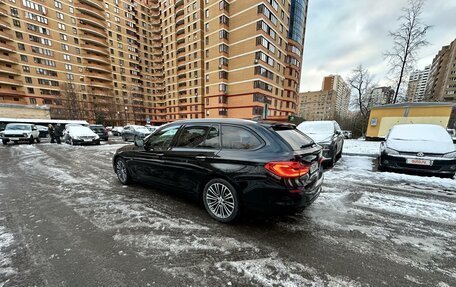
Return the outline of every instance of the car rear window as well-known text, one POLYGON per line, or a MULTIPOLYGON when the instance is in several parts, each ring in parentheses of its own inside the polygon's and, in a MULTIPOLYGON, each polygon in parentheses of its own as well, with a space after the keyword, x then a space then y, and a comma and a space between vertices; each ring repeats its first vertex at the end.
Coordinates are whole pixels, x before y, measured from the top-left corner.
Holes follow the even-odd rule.
POLYGON ((303 148, 305 146, 307 146, 313 143, 313 140, 309 137, 300 131, 296 129, 280 129, 276 130, 275 128, 276 133, 282 138, 291 146, 293 150, 299 150, 303 148))

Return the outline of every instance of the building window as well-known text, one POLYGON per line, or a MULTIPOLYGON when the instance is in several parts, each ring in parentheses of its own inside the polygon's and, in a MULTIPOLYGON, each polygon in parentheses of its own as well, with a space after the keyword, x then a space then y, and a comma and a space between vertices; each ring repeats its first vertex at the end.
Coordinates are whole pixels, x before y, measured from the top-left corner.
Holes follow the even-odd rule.
POLYGON ((29 73, 30 73, 30 67, 28 66, 23 66, 23 71, 29 73))
POLYGON ((24 49, 25 51, 25 45, 21 43, 18 43, 18 49, 23 51, 24 49))
POLYGON ((219 33, 219 37, 220 39, 224 39, 228 40, 229 34, 229 32, 225 30, 220 30, 219 33))
POLYGON ((225 15, 223 15, 219 17, 219 22, 220 24, 229 25, 229 18, 225 15))
POLYGON ((56 12, 56 15, 57 19, 64 20, 64 15, 61 13, 60 12, 56 12))
POLYGON ((19 27, 20 28, 21 27, 20 22, 19 20, 13 19, 13 24, 15 27, 19 27))
POLYGON ((229 46, 225 44, 220 44, 219 47, 219 52, 228 53, 229 51, 229 46))
POLYGON ((32 78, 30 77, 25 77, 25 82, 30 84, 33 83, 32 78))
POLYGON ((59 9, 62 9, 62 3, 58 1, 55 1, 55 7, 59 9))
POLYGON ((21 60, 21 61, 26 62, 28 62, 28 59, 26 55, 22 55, 20 56, 21 60))
POLYGON ((225 84, 219 84, 219 91, 221 92, 225 92, 226 94, 227 90, 227 85, 225 84))

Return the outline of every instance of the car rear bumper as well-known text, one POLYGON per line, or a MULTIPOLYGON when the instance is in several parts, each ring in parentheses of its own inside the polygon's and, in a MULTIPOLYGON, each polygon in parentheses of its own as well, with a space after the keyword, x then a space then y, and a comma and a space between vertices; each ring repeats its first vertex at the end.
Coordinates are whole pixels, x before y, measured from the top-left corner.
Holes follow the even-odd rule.
POLYGON ((319 195, 321 193, 323 181, 322 171, 306 184, 306 186, 297 188, 286 187, 283 183, 279 183, 272 179, 268 179, 266 183, 261 185, 256 182, 257 188, 243 191, 243 199, 244 207, 249 210, 275 214, 290 214, 301 210, 313 203, 319 195))
POLYGON ((415 165, 406 163, 406 157, 395 156, 391 156, 382 154, 379 159, 379 166, 383 168, 400 171, 418 173, 436 174, 449 175, 453 175, 456 171, 456 160, 446 159, 432 159, 432 166, 419 165, 415 165))

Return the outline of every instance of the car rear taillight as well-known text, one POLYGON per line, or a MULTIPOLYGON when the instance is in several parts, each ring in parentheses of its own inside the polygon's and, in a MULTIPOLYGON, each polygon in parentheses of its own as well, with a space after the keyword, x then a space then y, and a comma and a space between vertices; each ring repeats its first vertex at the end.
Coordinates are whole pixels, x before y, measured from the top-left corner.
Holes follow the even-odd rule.
POLYGON ((265 167, 268 171, 277 176, 283 178, 298 178, 309 173, 310 171, 310 165, 307 165, 300 162, 290 161, 286 162, 269 162, 269 163, 265 165, 265 167))

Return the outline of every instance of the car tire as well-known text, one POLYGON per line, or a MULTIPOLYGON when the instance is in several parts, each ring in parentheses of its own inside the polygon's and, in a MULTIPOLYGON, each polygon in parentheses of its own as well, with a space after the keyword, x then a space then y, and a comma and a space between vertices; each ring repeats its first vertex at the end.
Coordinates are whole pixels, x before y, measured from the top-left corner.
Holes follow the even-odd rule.
POLYGON ((241 206, 239 197, 237 192, 233 185, 223 179, 217 178, 211 180, 205 185, 202 196, 204 205, 206 210, 212 218, 220 222, 225 223, 230 223, 236 221, 240 216, 241 206))
POLYGON ((336 161, 338 161, 342 158, 343 144, 339 153, 338 153, 336 157, 336 161))
POLYGON ((124 185, 127 185, 131 183, 132 181, 132 179, 127 167, 125 160, 121 158, 118 158, 115 162, 115 171, 117 175, 118 180, 124 185))
POLYGON ((13 141, 14 144, 18 144, 18 141, 13 141))
POLYGON ((336 152, 337 150, 335 147, 332 153, 333 154, 332 159, 328 162, 328 166, 331 168, 334 167, 334 166, 337 161, 337 156, 336 152))
POLYGON ((29 139, 29 144, 33 144, 35 141, 32 135, 29 139))
POLYGON ((127 141, 127 139, 125 135, 122 135, 122 139, 123 141, 127 141))
POLYGON ((2 140, 3 145, 7 145, 8 141, 4 140, 2 140))
POLYGON ((41 141, 42 140, 38 137, 36 140, 37 143, 40 143, 41 141))
POLYGON ((70 145, 74 146, 75 144, 72 137, 71 139, 70 137, 70 145))
POLYGON ((94 143, 97 145, 100 145, 100 140, 98 140, 94 143))

